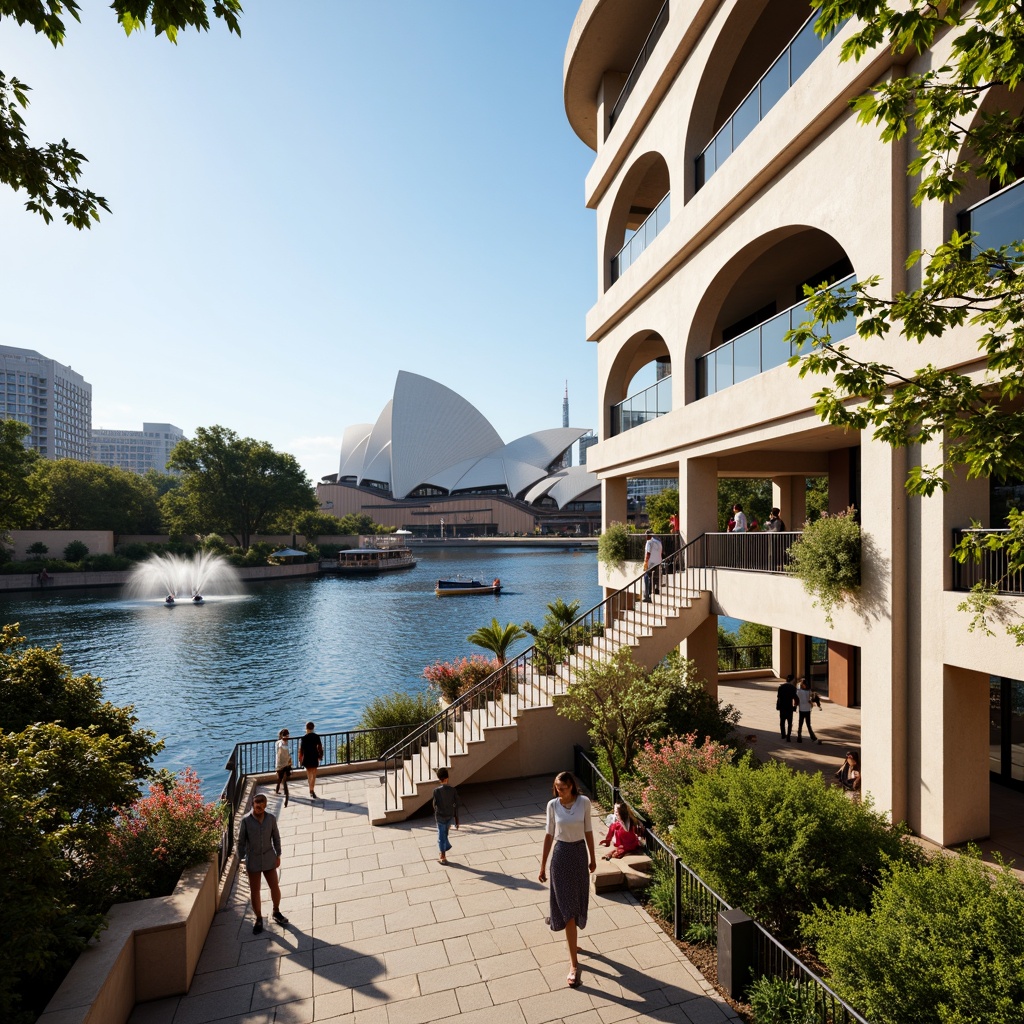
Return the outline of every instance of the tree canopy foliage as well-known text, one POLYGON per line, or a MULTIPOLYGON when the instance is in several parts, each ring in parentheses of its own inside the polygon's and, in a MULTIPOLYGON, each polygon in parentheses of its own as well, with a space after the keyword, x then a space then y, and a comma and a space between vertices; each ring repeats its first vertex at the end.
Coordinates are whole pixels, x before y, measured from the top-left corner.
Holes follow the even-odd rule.
POLYGON ((37 528, 68 530, 112 530, 116 535, 160 533, 161 517, 155 488, 149 480, 135 473, 116 467, 70 459, 40 460, 36 464, 31 481, 39 496, 39 511, 34 521, 37 528))
POLYGON ((138 729, 133 707, 117 707, 104 700, 100 680, 88 675, 75 676, 62 658, 60 646, 50 650, 28 646, 15 624, 0 629, 0 855, 6 867, 0 878, 0 1018, 11 1022, 35 1019, 40 1008, 32 1005, 33 994, 46 987, 52 973, 59 973, 102 924, 103 897, 91 868, 102 856, 108 828, 118 807, 132 802, 138 794, 138 780, 150 774, 150 764, 162 746, 149 731, 138 729))
MULTIPOLYGON (((36 147, 29 139, 24 113, 28 109, 30 86, 0 69, 0 183, 27 195, 26 210, 40 214, 48 224, 53 218, 55 207, 67 224, 82 230, 99 220, 100 210, 111 211, 106 199, 79 184, 86 158, 65 140, 36 147)), ((127 36, 151 25, 155 34, 176 43, 179 30, 186 28, 207 31, 210 26, 210 12, 232 32, 240 35, 241 0, 163 0, 114 0, 110 5, 127 36)), ((79 5, 75 0, 0 0, 0 17, 8 17, 46 37, 56 47, 66 42, 65 15, 80 22, 79 5)))
POLYGON ((230 534, 239 546, 247 550, 254 535, 265 531, 278 520, 292 521, 301 511, 316 511, 317 504, 312 485, 293 455, 275 451, 269 443, 240 437, 234 431, 217 425, 197 428, 195 438, 179 441, 171 453, 169 465, 182 473, 180 486, 167 493, 160 502, 171 534, 219 532, 230 534))
MULTIPOLYGON (((954 472, 964 469, 969 477, 1024 481, 1024 418, 1020 402, 1024 385, 1024 251, 1020 238, 998 248, 981 249, 969 234, 955 233, 932 251, 911 252, 906 265, 919 275, 918 287, 888 293, 880 276, 867 276, 847 287, 807 294, 814 319, 791 334, 804 350, 797 358, 801 374, 827 374, 829 383, 815 395, 816 411, 826 422, 872 432, 872 437, 903 449, 935 439, 944 443, 936 462, 911 465, 906 483, 909 494, 926 496, 947 488, 954 472), (928 362, 916 371, 863 357, 864 350, 831 338, 828 329, 851 313, 857 318, 857 335, 862 342, 899 336, 924 345, 953 330, 966 331, 976 342, 984 370, 976 375, 928 362)), ((859 27, 842 46, 841 61, 858 60, 882 46, 899 55, 921 54, 940 42, 939 58, 912 72, 889 76, 852 102, 861 122, 879 127, 883 141, 910 140, 909 174, 914 180, 913 203, 956 201, 970 181, 987 179, 999 188, 1016 180, 1024 157, 1024 11, 1009 0, 935 5, 924 1, 892 5, 886 0, 812 0, 821 11, 816 28, 824 33, 851 17, 860 18, 859 27)), ((1006 553, 1008 573, 1024 569, 1024 519, 1011 520, 1009 534, 992 542, 1006 553)))
POLYGON ((36 491, 31 481, 32 471, 39 459, 38 453, 24 446, 24 440, 30 432, 28 426, 15 420, 5 419, 0 421, 0 533, 27 525, 34 517, 36 506, 36 491))

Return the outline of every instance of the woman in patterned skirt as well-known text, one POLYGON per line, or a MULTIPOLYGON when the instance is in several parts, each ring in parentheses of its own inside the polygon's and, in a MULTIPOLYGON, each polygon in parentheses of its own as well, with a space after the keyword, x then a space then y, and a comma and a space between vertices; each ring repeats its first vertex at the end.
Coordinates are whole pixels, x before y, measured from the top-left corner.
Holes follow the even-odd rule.
POLYGON ((589 874, 597 870, 592 825, 591 800, 580 793, 574 776, 567 771, 556 776, 553 787, 554 797, 547 805, 546 830, 543 843, 539 881, 546 882, 546 866, 551 853, 550 926, 553 931, 565 930, 570 962, 567 984, 574 988, 580 985, 581 971, 578 962, 578 930, 586 927, 589 902, 589 874))

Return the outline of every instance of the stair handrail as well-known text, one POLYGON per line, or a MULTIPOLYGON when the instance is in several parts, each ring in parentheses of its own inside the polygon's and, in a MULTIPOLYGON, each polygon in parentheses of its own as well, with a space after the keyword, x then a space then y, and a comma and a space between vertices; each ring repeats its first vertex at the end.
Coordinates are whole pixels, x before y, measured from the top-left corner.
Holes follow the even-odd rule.
MULTIPOLYGON (((380 760, 384 762, 385 808, 389 809, 390 796, 389 775, 394 774, 396 800, 400 801, 398 777, 406 760, 417 755, 424 746, 427 751, 427 763, 420 765, 419 778, 412 781, 426 781, 433 769, 447 762, 447 737, 461 735, 465 743, 468 717, 467 711, 484 710, 488 725, 513 724, 518 709, 535 705, 521 702, 520 680, 527 682, 526 668, 538 661, 552 671, 543 675, 555 674, 562 664, 578 667, 581 652, 615 620, 617 611, 627 609, 636 610, 637 588, 642 586, 646 573, 642 573, 565 626, 558 634, 535 643, 513 659, 506 662, 383 753, 380 760), (433 764, 432 741, 440 743, 444 736, 444 756, 438 751, 438 765, 433 764), (552 661, 552 651, 561 658, 557 665, 552 661)), ((678 572, 685 573, 687 593, 710 588, 690 585, 691 573, 706 581, 709 570, 704 563, 704 533, 665 558, 661 563, 660 576, 671 576, 678 572)), ((652 605, 650 610, 640 603, 639 627, 662 616, 660 609, 652 605)), ((474 727, 469 720, 470 737, 474 727)))

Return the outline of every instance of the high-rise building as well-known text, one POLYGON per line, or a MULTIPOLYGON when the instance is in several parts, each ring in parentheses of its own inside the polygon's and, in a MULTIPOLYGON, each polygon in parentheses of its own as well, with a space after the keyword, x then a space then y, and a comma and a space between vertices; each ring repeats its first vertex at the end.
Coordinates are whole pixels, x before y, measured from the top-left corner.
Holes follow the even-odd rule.
MULTIPOLYGON (((858 431, 821 421, 814 394, 827 381, 799 375, 787 331, 808 319, 804 286, 827 287, 880 274, 872 294, 889 301, 916 280, 905 262, 912 251, 934 252, 957 230, 979 232, 979 247, 1013 246, 1021 236, 1024 177, 1004 187, 966 171, 957 202, 912 202, 906 171, 911 137, 890 146, 860 122, 851 102, 869 83, 932 69, 949 60, 949 39, 937 34, 934 51, 892 51, 884 43, 859 61, 840 62, 840 50, 858 26, 844 23, 822 40, 813 29, 818 12, 804 0, 716 0, 689 5, 650 0, 581 0, 566 52, 563 96, 569 123, 594 156, 585 183, 585 205, 596 212, 596 302, 586 315, 586 335, 596 359, 603 422, 586 468, 601 480, 604 524, 626 520, 630 480, 643 476, 672 479, 680 494, 680 535, 702 553, 711 612, 672 636, 714 692, 718 676, 716 613, 772 627, 774 675, 809 675, 836 704, 861 707, 861 733, 842 742, 860 748, 864 787, 877 809, 941 845, 990 836, 991 782, 1024 790, 1024 660, 1005 628, 970 632, 971 617, 957 610, 974 581, 999 589, 999 614, 1017 623, 1024 584, 1001 560, 962 567, 949 557, 960 530, 1001 531, 1024 480, 992 481, 949 472, 931 497, 909 497, 904 486, 911 460, 941 464, 943 437, 932 437, 917 450, 894 449, 871 428, 858 431), (862 540, 859 591, 830 618, 784 566, 807 514, 807 479, 827 477, 829 512, 855 507, 862 540), (719 533, 718 480, 734 476, 771 480, 772 500, 792 533, 719 533), (757 561, 769 535, 779 554, 757 561)), ((881 346, 858 338, 852 317, 829 325, 830 338, 909 373, 926 362, 965 374, 984 374, 976 328, 950 328, 923 347, 893 331, 881 346)), ((1018 118, 1022 105, 1020 90, 1002 92, 991 106, 1018 118)), ((984 124, 979 115, 964 115, 965 131, 984 124)), ((602 585, 615 585, 614 571, 600 566, 602 585)))
POLYGON ((587 450, 598 443, 598 436, 592 432, 580 438, 579 443, 579 458, 581 467, 587 465, 587 450))
POLYGON ((151 468, 162 474, 168 472, 167 465, 171 450, 184 436, 182 429, 169 423, 154 423, 144 422, 142 430, 93 429, 92 434, 92 461, 142 474, 151 468))
POLYGON ((0 345, 0 419, 14 419, 26 424, 31 429, 25 444, 48 459, 67 458, 88 461, 90 456, 92 387, 81 375, 70 368, 33 350, 0 345))

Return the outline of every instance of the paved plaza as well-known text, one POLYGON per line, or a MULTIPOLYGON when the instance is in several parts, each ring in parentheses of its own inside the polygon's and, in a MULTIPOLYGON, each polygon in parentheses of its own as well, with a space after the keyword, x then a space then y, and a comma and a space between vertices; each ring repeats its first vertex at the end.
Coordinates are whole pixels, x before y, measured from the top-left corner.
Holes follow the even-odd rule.
POLYGON ((568 960, 563 933, 552 933, 546 924, 548 889, 537 881, 549 777, 462 787, 461 830, 453 832, 449 866, 437 864, 436 831, 430 816, 380 828, 368 825, 365 787, 378 776, 363 774, 321 778, 315 805, 297 775, 288 809, 268 786, 269 810, 279 815, 282 838, 282 908, 289 925, 274 925, 264 884, 265 933, 253 937, 246 873, 239 872, 226 909, 217 914, 188 995, 137 1005, 131 1024, 298 1024, 313 1021, 359 1024, 420 1024, 448 1019, 463 1024, 544 1024, 555 1021, 594 1024, 647 1020, 693 1024, 716 1024, 739 1019, 627 892, 592 898, 588 927, 581 935, 581 988, 566 987, 568 960))

